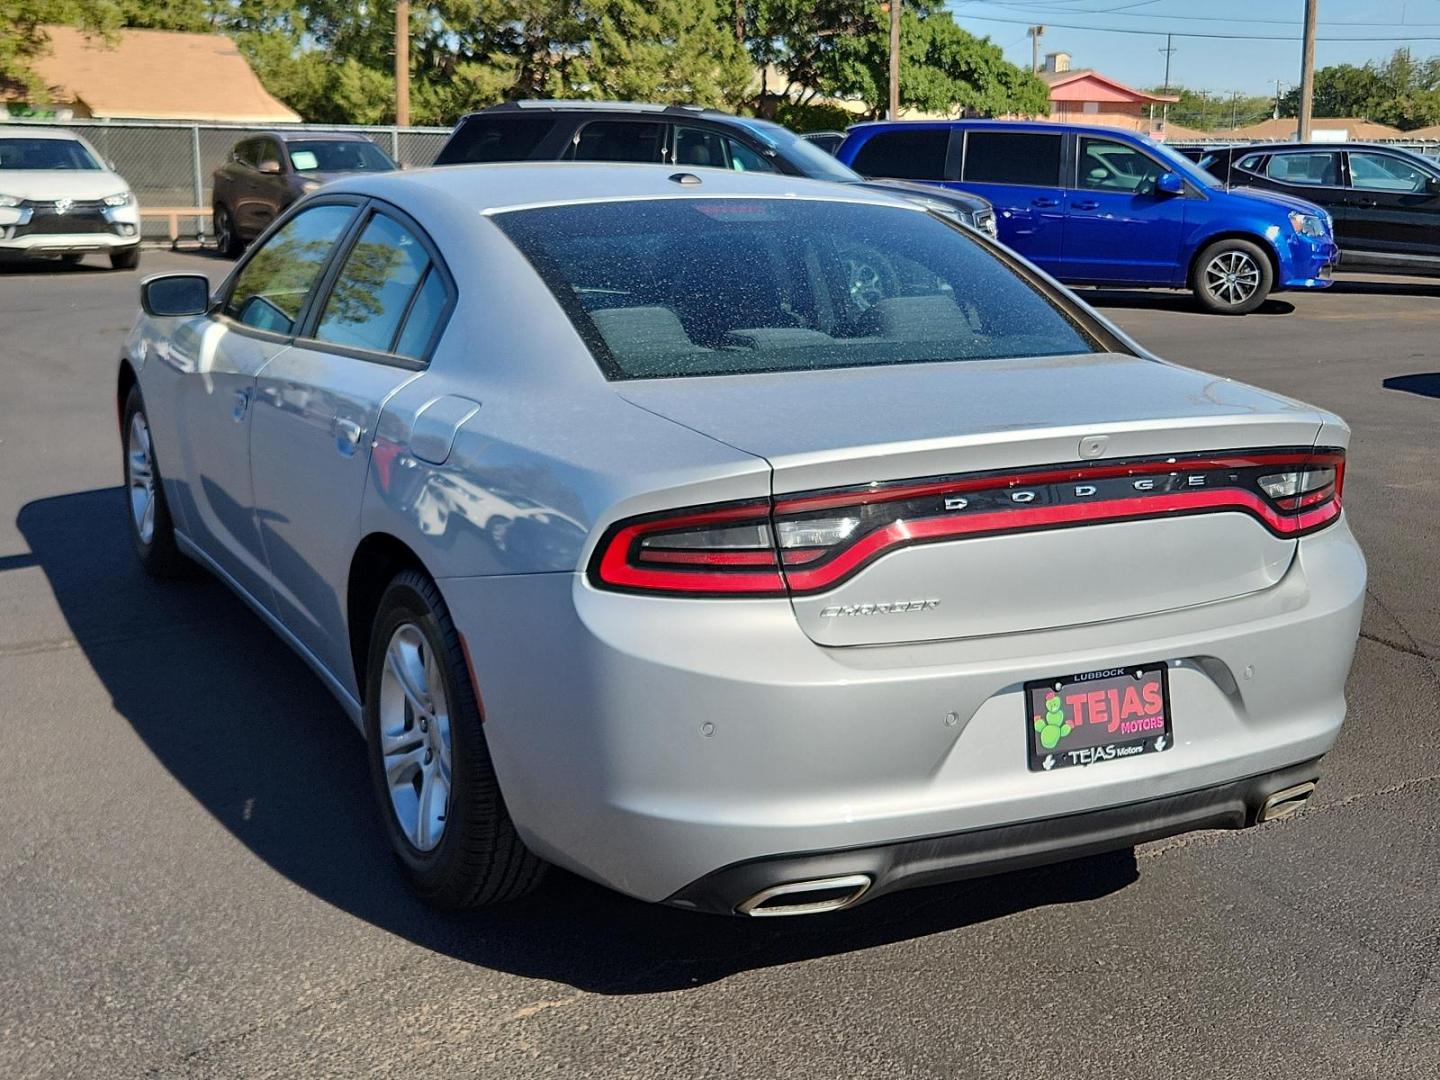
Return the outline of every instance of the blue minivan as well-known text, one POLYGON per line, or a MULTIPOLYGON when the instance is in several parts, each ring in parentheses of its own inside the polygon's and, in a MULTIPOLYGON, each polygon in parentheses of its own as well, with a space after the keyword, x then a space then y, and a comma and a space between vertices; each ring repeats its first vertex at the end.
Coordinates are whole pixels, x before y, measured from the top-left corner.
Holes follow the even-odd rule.
POLYGON ((852 126, 835 156, 864 176, 925 181, 978 194, 994 203, 1000 241, 1066 283, 1191 289, 1204 309, 1240 315, 1255 310, 1270 293, 1284 289, 1324 288, 1339 257, 1330 216, 1318 206, 1276 192, 1226 189, 1216 179, 1168 147, 1138 134, 1055 122, 961 121, 868 122, 852 126))

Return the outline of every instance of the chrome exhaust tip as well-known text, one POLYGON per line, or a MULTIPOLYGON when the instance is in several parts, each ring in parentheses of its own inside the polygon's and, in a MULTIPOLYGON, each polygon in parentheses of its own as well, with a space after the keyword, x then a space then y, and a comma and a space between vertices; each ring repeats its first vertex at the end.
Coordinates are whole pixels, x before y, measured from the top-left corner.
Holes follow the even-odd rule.
POLYGON ((1317 785, 1312 781, 1283 789, 1270 795, 1261 806, 1256 819, 1257 824, 1289 818, 1298 813, 1305 806, 1317 785))
POLYGON ((873 882, 870 876, 865 874, 853 874, 777 885, 760 891, 738 905, 736 910, 740 914, 753 917, 767 917, 815 914, 843 909, 854 904, 869 891, 873 882))

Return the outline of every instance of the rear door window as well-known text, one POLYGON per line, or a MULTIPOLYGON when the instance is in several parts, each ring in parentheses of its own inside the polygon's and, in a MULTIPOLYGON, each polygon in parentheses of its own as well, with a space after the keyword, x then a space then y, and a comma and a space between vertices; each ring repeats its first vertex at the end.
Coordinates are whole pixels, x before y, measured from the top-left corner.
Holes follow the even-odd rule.
POLYGON ((945 180, 945 164, 949 141, 949 129, 932 129, 890 130, 877 133, 861 146, 852 164, 855 170, 865 176, 923 180, 945 180))
POLYGON ((651 163, 663 163, 665 159, 667 123, 625 120, 621 121, 594 121, 585 125, 577 135, 571 156, 574 160, 651 163))
POLYGON ((436 164, 500 162, 530 160, 541 142, 555 127, 555 118, 548 116, 473 116, 462 123, 437 157, 436 164))
POLYGON ((1051 187, 1060 187, 1062 144, 1060 134, 970 131, 966 136, 962 179, 977 183, 993 183, 1051 187))
POLYGON ((306 209, 292 218, 252 254, 239 271, 223 309, 225 315, 246 326, 284 335, 293 334, 310 293, 321 273, 337 240, 345 231, 356 211, 352 205, 326 204, 306 209))
POLYGON ((1270 179, 1288 184, 1307 186, 1339 186, 1339 169, 1338 152, 1309 152, 1276 154, 1270 158, 1264 174, 1270 179))
POLYGON ((318 341, 379 352, 391 351, 418 287, 427 274, 431 261, 425 247, 412 232, 387 215, 377 213, 371 218, 348 253, 323 308, 313 336, 318 341))

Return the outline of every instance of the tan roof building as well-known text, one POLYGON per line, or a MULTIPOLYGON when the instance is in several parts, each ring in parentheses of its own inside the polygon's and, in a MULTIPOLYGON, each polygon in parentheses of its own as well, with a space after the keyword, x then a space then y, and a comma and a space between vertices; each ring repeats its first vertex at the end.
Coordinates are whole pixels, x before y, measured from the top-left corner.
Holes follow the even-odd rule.
POLYGON ((212 121, 257 124, 298 122, 301 117, 267 92, 231 39, 218 35, 139 29, 120 30, 113 44, 70 27, 52 26, 45 28, 50 40, 49 52, 33 64, 51 90, 52 105, 73 108, 75 118, 212 121))
POLYGON ((1412 139, 1420 141, 1440 141, 1440 125, 1433 125, 1426 127, 1404 132, 1403 138, 1412 139))
MULTIPOLYGON (((1312 119, 1312 137, 1319 141, 1338 141, 1376 141, 1401 140, 1412 136, 1393 127, 1359 118, 1317 118, 1312 119)), ((1263 141, 1290 141, 1298 137, 1298 121, 1294 118, 1279 118, 1215 133, 1229 139, 1263 141)))

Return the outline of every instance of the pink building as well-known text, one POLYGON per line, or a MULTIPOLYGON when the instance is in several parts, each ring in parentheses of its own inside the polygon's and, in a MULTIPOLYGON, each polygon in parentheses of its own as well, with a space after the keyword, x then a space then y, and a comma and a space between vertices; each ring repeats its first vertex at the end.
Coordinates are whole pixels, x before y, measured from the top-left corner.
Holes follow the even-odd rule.
POLYGON ((1048 84, 1051 102, 1050 120, 1089 123, 1160 135, 1164 106, 1178 101, 1179 97, 1154 94, 1133 88, 1090 69, 1071 70, 1069 53, 1059 52, 1046 55, 1045 66, 1038 76, 1048 84))

